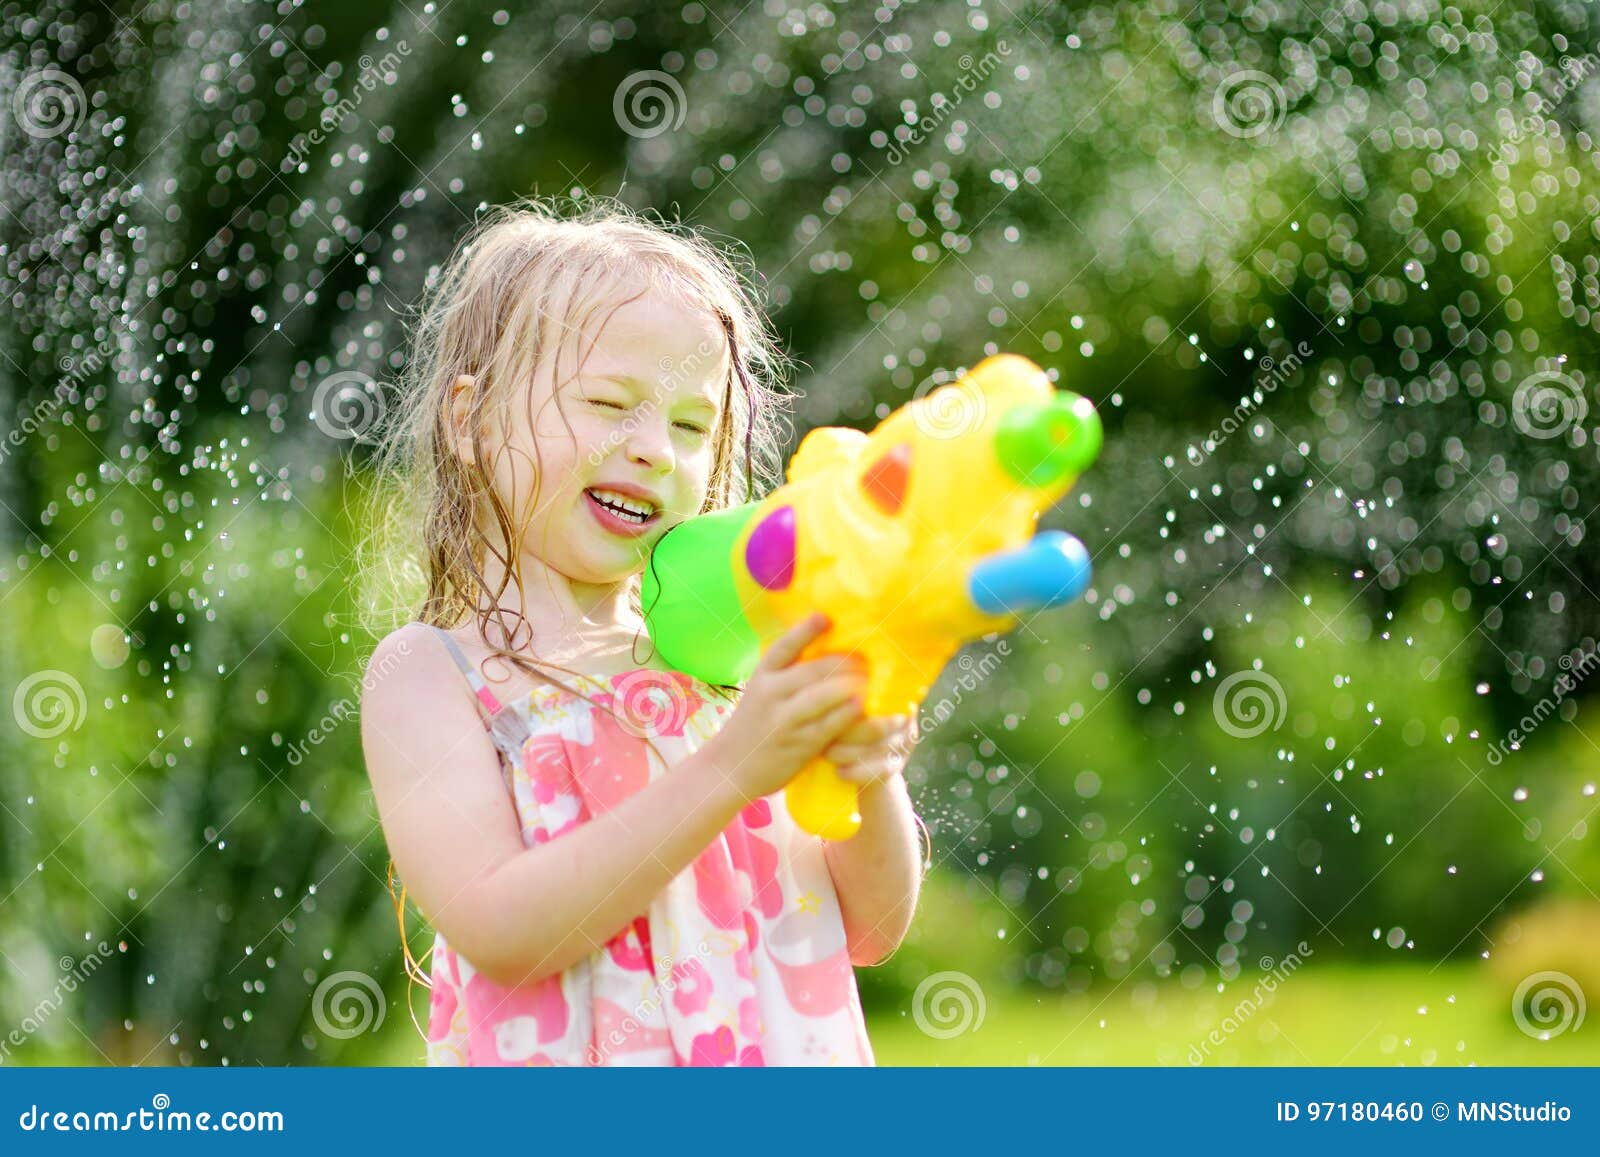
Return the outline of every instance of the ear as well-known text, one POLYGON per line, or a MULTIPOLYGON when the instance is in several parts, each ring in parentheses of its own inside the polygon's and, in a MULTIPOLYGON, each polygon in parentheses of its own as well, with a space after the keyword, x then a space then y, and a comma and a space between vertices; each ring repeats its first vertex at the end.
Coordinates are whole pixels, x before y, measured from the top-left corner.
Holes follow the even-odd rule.
POLYGON ((458 459, 469 464, 475 459, 470 428, 470 411, 476 398, 477 386, 476 378, 469 374, 459 374, 451 385, 449 397, 446 404, 451 447, 458 459))

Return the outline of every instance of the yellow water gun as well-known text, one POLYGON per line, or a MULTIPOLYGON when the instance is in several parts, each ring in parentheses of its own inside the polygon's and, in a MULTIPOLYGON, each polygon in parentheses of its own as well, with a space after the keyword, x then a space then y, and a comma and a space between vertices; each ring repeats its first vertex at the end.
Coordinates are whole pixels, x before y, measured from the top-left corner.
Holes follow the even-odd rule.
MULTIPOLYGON (((787 482, 763 500, 685 520, 661 537, 645 570, 642 598, 648 632, 667 663, 712 684, 742 684, 769 643, 816 609, 825 612, 832 625, 800 658, 845 651, 867 659, 867 716, 913 713, 946 663, 966 641, 1015 628, 1019 615, 1071 601, 1089 585, 1090 561, 1083 544, 1063 531, 1035 532, 1039 516, 1064 495, 1099 453, 1102 426, 1089 399, 1053 388, 1041 367, 1021 356, 999 355, 893 412, 870 433, 842 427, 815 428, 802 441, 787 470, 787 482)), ((860 827, 856 788, 819 758, 786 787, 786 805, 801 828, 830 840, 849 839, 860 827)))

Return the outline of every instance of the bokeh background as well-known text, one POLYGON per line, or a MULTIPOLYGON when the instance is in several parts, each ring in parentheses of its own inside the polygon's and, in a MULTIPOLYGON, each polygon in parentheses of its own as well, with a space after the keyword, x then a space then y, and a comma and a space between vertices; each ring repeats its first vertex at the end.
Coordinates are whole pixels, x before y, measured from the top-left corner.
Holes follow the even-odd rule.
MULTIPOLYGON (((615 196, 745 247, 797 370, 794 432, 877 417, 997 349, 1029 355, 1097 403, 1108 431, 1102 460, 1047 519, 1090 545, 1097 575, 1088 597, 965 654, 934 690, 909 778, 933 837, 929 883, 911 939, 886 965, 859 973, 881 1060, 891 1063, 1600 1064, 1600 925, 1595 658, 1600 340, 1600 11, 1581 2, 931 2, 448 3, 30 2, 0 3, 0 453, 0 691, 11 714, 0 740, 0 1063, 415 1064, 426 992, 408 984, 353 712, 374 629, 357 560, 375 419, 403 362, 407 310, 476 213, 519 196, 615 196)), ((414 910, 405 923, 418 954, 429 936, 414 910)))

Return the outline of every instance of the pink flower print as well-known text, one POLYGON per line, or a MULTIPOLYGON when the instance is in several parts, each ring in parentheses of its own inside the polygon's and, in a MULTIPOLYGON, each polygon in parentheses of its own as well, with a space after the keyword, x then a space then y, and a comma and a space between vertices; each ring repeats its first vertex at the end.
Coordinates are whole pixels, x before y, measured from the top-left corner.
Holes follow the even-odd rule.
POLYGON ((634 971, 652 971, 652 963, 648 920, 647 916, 640 915, 629 926, 607 943, 606 949, 612 961, 625 970, 634 971))
POLYGON ((744 1067, 764 1067, 764 1059, 760 1045, 750 1045, 741 1050, 739 1057, 739 1066, 744 1067))
POLYGON ((553 802, 558 792, 571 791, 570 778, 567 773, 564 739, 556 732, 543 732, 530 737, 523 746, 523 761, 536 801, 543 806, 553 802))
POLYGON ((740 901, 738 879, 734 871, 726 839, 718 839, 693 861, 697 899, 702 912, 716 927, 726 929, 738 927, 744 911, 740 901))
POLYGON ((746 827, 754 829, 768 826, 772 821, 772 814, 770 802, 765 798, 757 798, 747 805, 741 813, 740 818, 746 827))
POLYGON ((533 821, 526 824, 533 844, 542 844, 570 830, 585 819, 583 802, 572 781, 572 772, 567 753, 567 745, 561 735, 552 732, 537 734, 528 740, 523 747, 523 767, 536 805, 524 819, 533 821))
POLYGON ((767 920, 775 919, 784 909, 784 899, 777 877, 779 853, 773 845, 748 831, 741 823, 735 823, 728 828, 726 833, 730 856, 735 867, 744 873, 749 883, 753 900, 767 920))
POLYGON ((755 997, 747 997, 739 1003, 740 1022, 740 1035, 747 1039, 758 1040, 762 1035, 762 1022, 759 1003, 755 997))
POLYGON ((479 1028, 492 1032, 492 1042, 479 1037, 474 1043, 474 1053, 490 1046, 491 1063, 512 1064, 542 1063, 536 1059, 541 1046, 561 1039, 568 1030, 569 1013, 559 976, 551 976, 531 984, 508 989, 475 974, 467 983, 467 1001, 479 1028))
POLYGON ((709 1005, 712 991, 712 979, 699 957, 692 957, 675 966, 673 972, 674 983, 673 1000, 677 1012, 683 1016, 689 1016, 702 1011, 709 1005))
POLYGON ((691 1051, 690 1065, 698 1067, 723 1067, 734 1063, 736 1058, 736 1039, 732 1030, 726 1026, 721 1026, 712 1032, 698 1035, 694 1038, 691 1051))
POLYGON ((437 1042, 449 1034, 459 1003, 455 987, 446 970, 436 970, 432 978, 433 984, 431 993, 428 1038, 429 1042, 437 1042))
POLYGON ((606 812, 644 787, 649 781, 648 749, 638 737, 629 733, 608 713, 595 711, 593 715, 593 744, 568 743, 566 750, 573 774, 591 816, 606 812))

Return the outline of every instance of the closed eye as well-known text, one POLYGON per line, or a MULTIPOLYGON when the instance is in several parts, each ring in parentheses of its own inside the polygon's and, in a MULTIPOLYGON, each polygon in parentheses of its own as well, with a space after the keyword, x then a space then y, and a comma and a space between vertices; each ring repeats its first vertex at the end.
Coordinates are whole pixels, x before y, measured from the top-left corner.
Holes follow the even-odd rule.
POLYGON ((585 399, 593 405, 618 409, 626 409, 628 407, 610 400, 590 398, 592 399, 585 399))
POLYGON ((689 422, 679 422, 675 424, 680 428, 702 435, 709 434, 709 429, 701 425, 689 422))

